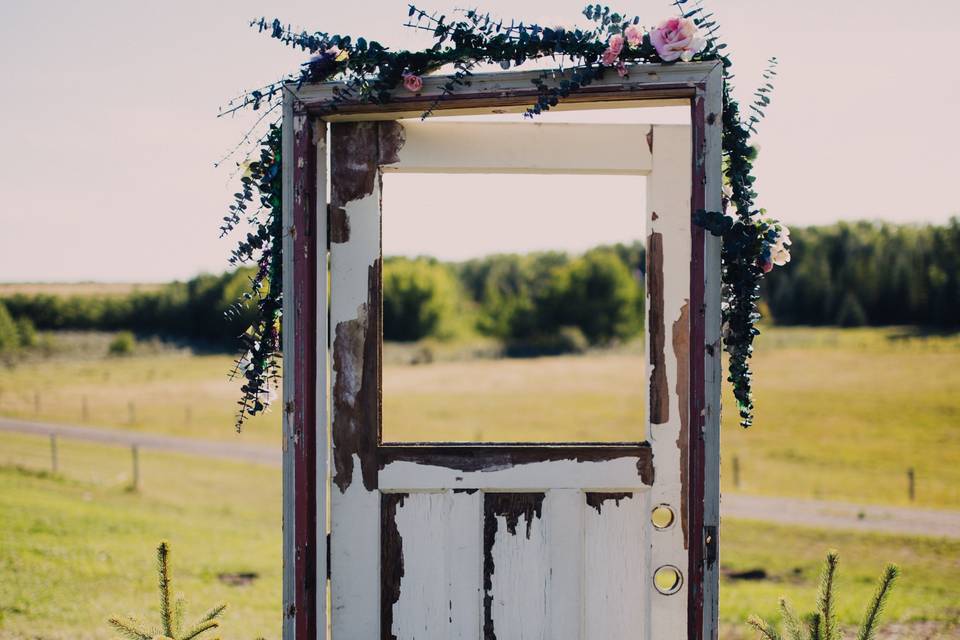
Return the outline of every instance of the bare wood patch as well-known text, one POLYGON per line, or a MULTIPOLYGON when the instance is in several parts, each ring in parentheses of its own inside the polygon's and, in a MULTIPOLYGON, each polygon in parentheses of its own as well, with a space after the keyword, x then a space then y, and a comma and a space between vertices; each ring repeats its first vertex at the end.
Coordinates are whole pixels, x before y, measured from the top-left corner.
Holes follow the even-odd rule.
POLYGON ((344 208, 340 206, 335 206, 331 204, 328 208, 329 232, 330 241, 333 243, 345 243, 349 241, 350 235, 350 230, 349 219, 344 208))
POLYGON ((388 164, 394 164, 400 162, 399 153, 405 142, 405 134, 403 126, 398 121, 386 121, 379 124, 379 162, 381 165, 388 164))
POLYGON ((334 473, 333 481, 343 493, 349 487, 353 477, 354 455, 358 456, 365 488, 369 491, 377 489, 377 437, 380 418, 380 326, 381 322, 380 281, 381 262, 378 258, 368 271, 368 301, 359 307, 357 319, 338 323, 334 332, 333 365, 336 376, 333 388, 333 414, 332 429, 334 473))
POLYGON ((684 548, 688 548, 687 497, 687 482, 689 475, 689 417, 690 365, 689 348, 690 342, 689 301, 686 301, 681 308, 679 316, 672 326, 672 341, 677 364, 676 392, 679 400, 680 431, 678 435, 677 445, 680 452, 681 482, 681 501, 680 518, 684 541, 684 548))
POLYGON ((585 501, 587 505, 596 510, 598 514, 602 514, 602 507, 604 502, 613 500, 616 507, 619 507, 621 500, 632 499, 634 494, 631 492, 585 492, 585 501))
POLYGON ((404 575, 403 543, 396 520, 397 510, 402 507, 408 494, 402 493, 381 494, 381 521, 382 525, 381 556, 381 640, 397 640, 392 630, 393 622, 393 608, 400 598, 401 581, 404 575))
POLYGON ((665 362, 664 278, 663 269, 663 242, 661 233, 653 232, 649 235, 647 251, 647 288, 649 300, 650 363, 652 367, 650 378, 650 420, 652 424, 663 424, 669 421, 669 395, 665 362))
POLYGON ((362 198, 373 193, 378 172, 378 127, 376 122, 347 122, 331 124, 331 138, 334 142, 331 146, 330 172, 331 176, 331 201, 334 206, 343 207, 348 203, 362 198))

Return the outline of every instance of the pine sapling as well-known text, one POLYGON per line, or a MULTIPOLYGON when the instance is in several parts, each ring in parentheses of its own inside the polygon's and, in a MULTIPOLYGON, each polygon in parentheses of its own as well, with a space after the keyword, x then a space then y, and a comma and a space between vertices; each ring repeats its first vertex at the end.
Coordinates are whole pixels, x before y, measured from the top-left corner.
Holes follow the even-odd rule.
POLYGON ((157 564, 159 581, 160 609, 160 627, 151 627, 132 617, 113 616, 108 620, 109 624, 124 637, 130 640, 193 640, 209 630, 219 627, 218 619, 226 608, 226 604, 220 604, 211 609, 196 622, 185 630, 183 628, 183 619, 185 604, 182 597, 172 598, 171 591, 172 578, 170 570, 170 548, 168 542, 162 541, 157 549, 157 564))
MULTIPOLYGON (((842 640, 843 636, 837 619, 835 597, 837 571, 839 562, 839 554, 832 549, 828 554, 821 574, 815 612, 801 620, 785 599, 781 597, 779 603, 786 635, 782 636, 775 625, 755 615, 750 616, 747 625, 756 630, 762 640, 842 640)), ((893 564, 888 564, 880 578, 876 589, 868 605, 856 636, 857 640, 875 640, 880 616, 899 573, 899 568, 893 564)))

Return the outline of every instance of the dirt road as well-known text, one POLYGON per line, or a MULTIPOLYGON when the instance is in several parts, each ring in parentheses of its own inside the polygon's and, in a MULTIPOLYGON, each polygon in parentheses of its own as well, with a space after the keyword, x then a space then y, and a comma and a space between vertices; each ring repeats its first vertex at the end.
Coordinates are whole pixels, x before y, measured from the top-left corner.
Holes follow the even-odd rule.
MULTIPOLYGON (((960 511, 954 511, 846 503, 808 499, 737 494, 723 495, 721 506, 721 516, 803 526, 940 537, 960 538, 960 511)), ((281 451, 268 446, 242 443, 214 442, 113 429, 51 424, 4 418, 0 418, 0 431, 17 432, 46 436, 54 433, 59 437, 118 445, 137 445, 141 448, 277 466, 281 464, 281 451)))

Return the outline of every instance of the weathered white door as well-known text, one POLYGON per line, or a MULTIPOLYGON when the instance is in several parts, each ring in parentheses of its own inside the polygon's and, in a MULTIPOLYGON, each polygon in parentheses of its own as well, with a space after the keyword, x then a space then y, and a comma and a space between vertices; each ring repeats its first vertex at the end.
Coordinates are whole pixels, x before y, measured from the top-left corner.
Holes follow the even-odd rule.
POLYGON ((664 640, 688 637, 688 511, 686 486, 690 396, 692 143, 690 126, 437 122, 335 122, 330 125, 329 288, 330 508, 330 620, 333 640, 414 639, 664 640), (648 390, 646 441, 604 444, 416 443, 393 444, 381 441, 381 173, 390 171, 435 172, 636 174, 647 176, 647 220, 648 364, 646 378, 634 381, 648 390))

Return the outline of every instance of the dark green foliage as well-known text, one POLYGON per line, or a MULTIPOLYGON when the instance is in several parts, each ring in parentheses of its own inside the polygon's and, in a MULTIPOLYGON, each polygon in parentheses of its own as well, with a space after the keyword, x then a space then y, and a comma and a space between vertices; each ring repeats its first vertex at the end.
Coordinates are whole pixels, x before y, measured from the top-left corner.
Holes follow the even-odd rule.
POLYGON ((222 275, 200 275, 186 282, 175 282, 154 291, 143 291, 120 295, 59 296, 45 294, 15 294, 1 300, 17 319, 28 318, 38 330, 92 330, 111 331, 128 330, 136 333, 189 339, 218 347, 235 348, 237 338, 255 317, 251 308, 235 309, 236 301, 249 286, 252 269, 242 268, 222 275), (231 315, 225 322, 224 315, 231 311, 231 315))
POLYGON ((0 302, 0 354, 9 354, 19 349, 20 345, 20 336, 17 325, 13 318, 8 310, 7 306, 0 302))
POLYGON ((17 331, 19 336, 20 346, 26 348, 36 346, 38 342, 38 338, 35 325, 27 316, 21 316, 16 321, 17 331))
MULTIPOLYGON (((757 631, 760 637, 766 640, 779 640, 784 637, 788 640, 843 640, 843 635, 838 623, 836 613, 836 580, 839 557, 836 551, 830 550, 828 554, 821 574, 817 599, 817 609, 802 622, 784 598, 780 598, 780 606, 786 635, 781 636, 775 625, 754 615, 748 619, 748 625, 757 631)), ((868 605, 857 634, 857 640, 875 640, 880 615, 899 572, 898 566, 888 563, 879 579, 877 588, 868 605)))
POLYGON ((384 339, 398 341, 415 341, 427 337, 448 338, 455 333, 458 316, 463 310, 463 296, 458 282, 450 267, 431 259, 421 258, 413 260, 402 258, 387 258, 383 266, 383 297, 384 339))
POLYGON ((910 324, 940 327, 960 326, 960 219, 954 218, 944 225, 898 225, 887 223, 861 222, 792 229, 792 261, 778 271, 776 277, 765 281, 764 294, 774 319, 779 324, 837 324, 845 326, 910 324))
POLYGON ((183 627, 184 600, 179 597, 172 599, 172 579, 170 571, 170 548, 168 542, 162 541, 157 550, 157 561, 160 603, 160 623, 158 627, 148 626, 133 617, 113 616, 107 621, 116 631, 129 640, 193 640, 206 632, 220 626, 218 619, 226 608, 226 604, 219 604, 208 611, 195 623, 187 628, 183 627))
POLYGON ((559 339, 561 331, 575 329, 591 344, 598 345, 628 339, 641 331, 643 326, 644 290, 641 270, 644 254, 642 245, 636 244, 599 247, 575 258, 559 252, 547 252, 524 255, 493 255, 460 264, 458 271, 465 288, 479 310, 478 329, 483 333, 506 340, 518 354, 528 348, 533 351, 560 352, 576 351, 577 340, 559 339), (562 346, 569 342, 569 350, 562 346))

